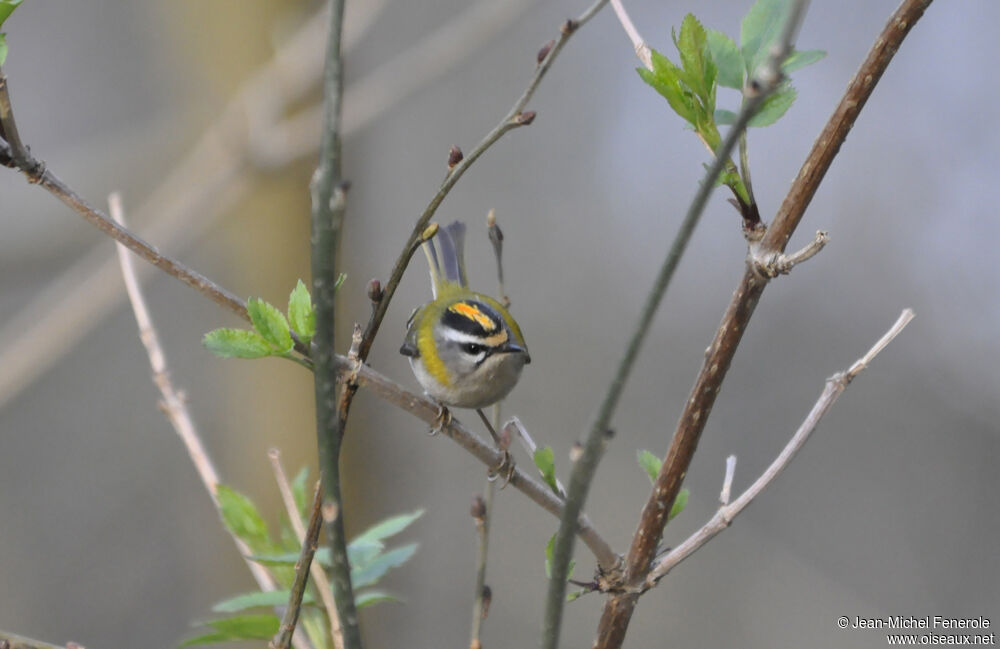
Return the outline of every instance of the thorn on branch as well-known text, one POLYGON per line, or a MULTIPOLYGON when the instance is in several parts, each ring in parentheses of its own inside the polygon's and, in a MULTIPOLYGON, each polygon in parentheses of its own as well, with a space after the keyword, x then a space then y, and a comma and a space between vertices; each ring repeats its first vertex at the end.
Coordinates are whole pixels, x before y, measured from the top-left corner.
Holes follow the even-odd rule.
POLYGON ((568 36, 570 35, 577 29, 578 25, 577 21, 571 19, 567 19, 563 24, 560 29, 560 31, 563 35, 568 36))

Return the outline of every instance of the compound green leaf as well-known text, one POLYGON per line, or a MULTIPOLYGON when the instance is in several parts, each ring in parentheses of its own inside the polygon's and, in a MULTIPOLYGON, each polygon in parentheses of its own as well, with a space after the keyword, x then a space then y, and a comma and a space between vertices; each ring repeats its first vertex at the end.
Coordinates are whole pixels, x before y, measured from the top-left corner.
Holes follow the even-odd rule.
POLYGON ((376 543, 401 532, 424 514, 425 510, 419 509, 407 514, 402 514, 390 517, 372 526, 353 539, 350 544, 361 546, 368 544, 376 543))
POLYGON ((654 482, 659 472, 662 465, 662 460, 648 450, 642 450, 637 453, 637 461, 647 474, 651 482, 654 482))
POLYGON ((355 589, 373 585, 381 579, 388 570, 405 564, 415 553, 418 547, 418 543, 411 543, 381 554, 361 570, 352 569, 351 581, 355 589))
POLYGON ((302 342, 308 345, 315 334, 315 314, 309 292, 301 278, 289 296, 288 311, 288 316, 291 327, 295 330, 302 342))
POLYGON ((280 625, 280 619, 275 615, 249 615, 209 621, 205 625, 214 628, 215 632, 186 640, 179 646, 183 647, 195 645, 225 642, 236 640, 268 640, 276 634, 280 625))
POLYGON ((794 51, 785 61, 782 66, 783 73, 787 74, 812 64, 820 60, 826 56, 826 52, 822 50, 807 50, 805 51, 794 51))
POLYGON ((0 0, 0 25, 1 27, 14 10, 21 4, 23 0, 0 0))
POLYGON ((239 329, 220 328, 207 333, 203 338, 202 344, 211 352, 223 358, 240 358, 249 359, 266 357, 272 354, 273 348, 257 332, 239 329))
POLYGON ((288 322, 283 314, 275 307, 269 303, 259 298, 250 298, 247 307, 248 313, 255 330, 272 346, 277 353, 286 353, 291 351, 293 347, 293 342, 290 335, 288 322))
POLYGON ((355 604, 358 610, 378 603, 387 602, 397 602, 401 601, 399 598, 387 592, 375 590, 366 590, 355 595, 355 604))
POLYGON ((668 522, 674 518, 682 512, 688 503, 690 492, 687 488, 683 488, 678 494, 668 516, 668 522))
MULTIPOLYGON (((235 596, 219 602, 214 605, 212 611, 219 613, 233 613, 255 608, 282 606, 287 605, 291 592, 286 588, 272 591, 264 592, 256 591, 235 596)), ((314 599, 310 593, 306 592, 303 598, 303 604, 314 604, 314 599)))
POLYGON ((736 43, 727 35, 717 30, 708 29, 706 38, 709 51, 718 71, 718 84, 724 87, 742 90, 746 66, 742 55, 736 43))
POLYGON ((743 57, 746 63, 748 74, 753 75, 756 70, 766 59, 769 54, 771 47, 780 37, 784 22, 788 12, 789 0, 757 0, 743 19, 741 26, 741 46, 743 57))
POLYGON ((257 508, 249 498, 229 487, 219 484, 217 490, 217 494, 222 520, 228 530, 233 534, 247 543, 253 552, 267 552, 272 548, 266 524, 260 514, 257 508))
POLYGON ((774 93, 765 100, 760 109, 748 122, 748 126, 753 127, 763 127, 771 125, 786 113, 793 103, 796 98, 797 94, 794 88, 790 84, 786 83, 780 86, 774 93))
POLYGON ((556 495, 560 495, 555 475, 554 458, 554 453, 551 447, 548 446, 535 451, 533 459, 543 479, 550 488, 556 495))

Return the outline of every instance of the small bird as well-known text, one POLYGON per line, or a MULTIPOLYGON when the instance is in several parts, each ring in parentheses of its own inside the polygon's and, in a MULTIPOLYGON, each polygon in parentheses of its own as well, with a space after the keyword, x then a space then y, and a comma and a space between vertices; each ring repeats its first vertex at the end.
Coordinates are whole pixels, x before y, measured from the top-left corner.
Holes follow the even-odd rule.
MULTIPOLYGON (((463 253, 465 225, 458 221, 438 230, 435 237, 422 244, 429 264, 434 300, 414 310, 407 324, 408 330, 400 353, 408 357, 415 376, 427 394, 445 407, 482 409, 503 399, 519 380, 523 366, 531 360, 520 328, 507 309, 495 299, 468 289, 463 253)), ((442 422, 446 422, 447 412, 442 408, 442 422)))

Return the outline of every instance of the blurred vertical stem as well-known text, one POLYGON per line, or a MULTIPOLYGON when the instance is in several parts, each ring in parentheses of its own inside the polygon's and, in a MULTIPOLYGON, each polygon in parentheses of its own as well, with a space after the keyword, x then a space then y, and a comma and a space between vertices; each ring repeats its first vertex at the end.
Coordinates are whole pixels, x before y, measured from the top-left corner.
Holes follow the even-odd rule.
POLYGON ((339 460, 346 416, 338 409, 338 374, 335 362, 335 290, 337 275, 337 254, 345 207, 345 185, 341 173, 341 152, 340 131, 343 77, 341 46, 344 0, 333 0, 324 74, 324 108, 319 163, 311 183, 312 201, 311 227, 313 299, 316 303, 316 332, 313 352, 319 465, 322 475, 322 513, 330 551, 331 565, 330 570, 337 610, 342 626, 344 645, 347 649, 360 649, 361 642, 348 562, 340 487, 339 460))

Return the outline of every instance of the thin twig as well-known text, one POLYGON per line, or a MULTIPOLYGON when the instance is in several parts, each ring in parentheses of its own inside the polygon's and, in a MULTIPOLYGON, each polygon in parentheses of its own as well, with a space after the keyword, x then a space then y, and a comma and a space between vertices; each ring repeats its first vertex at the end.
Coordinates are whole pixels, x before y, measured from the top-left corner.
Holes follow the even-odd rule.
MULTIPOLYGON (((196 470, 214 505, 221 516, 221 509, 218 497, 219 475, 207 453, 188 410, 184 397, 173 387, 166 365, 166 360, 137 278, 132 256, 124 246, 116 244, 119 262, 127 293, 133 309, 141 340, 147 352, 154 382, 162 397, 161 409, 180 438, 196 470)), ((232 538, 258 584, 262 590, 268 591, 277 589, 277 584, 263 566, 248 559, 253 553, 244 541, 230 532, 232 538)), ((109 211, 116 222, 124 224, 124 215, 120 194, 114 193, 109 196, 109 211)))
MULTIPOLYGON (((397 383, 366 365, 359 367, 347 357, 338 355, 337 360, 338 369, 342 372, 356 372, 359 387, 366 389, 376 396, 416 417, 430 426, 434 426, 440 423, 438 403, 408 391, 397 383)), ((442 429, 443 436, 450 438, 487 467, 496 467, 503 459, 503 454, 464 426, 457 418, 453 418, 451 424, 442 429)), ((545 510, 557 517, 561 514, 564 503, 548 488, 515 465, 509 484, 545 510)), ((584 513, 578 519, 577 532, 583 542, 591 550, 602 569, 611 569, 619 558, 584 513)))
MULTIPOLYGON (((123 245, 116 244, 117 255, 128 298, 132 306, 141 340, 147 352, 154 382, 161 394, 161 409, 182 441, 203 485, 206 489, 218 514, 222 518, 221 504, 218 497, 219 475, 207 453, 187 406, 184 396, 174 388, 167 368, 166 359, 139 283, 133 257, 123 245)), ((248 558, 253 555, 252 549, 238 536, 224 526, 259 587, 264 592, 276 591, 280 586, 269 572, 260 564, 248 558)), ((124 225, 125 219, 121 196, 114 192, 108 199, 110 216, 119 224, 124 225)), ((305 649, 311 646, 303 634, 295 634, 295 646, 305 649)))
MULTIPOLYGON (((336 283, 339 272, 337 255, 346 205, 346 188, 341 171, 341 116, 343 96, 343 58, 341 53, 344 0, 332 0, 324 73, 324 115, 318 166, 312 181, 311 245, 312 295, 316 305, 316 331, 313 341, 313 350, 316 423, 319 467, 321 472, 323 521, 330 553, 330 574, 345 649, 360 649, 362 644, 351 579, 341 493, 339 460, 347 414, 337 396, 340 385, 335 359, 335 317, 336 283)), ((344 394, 353 387, 344 381, 344 394)))
POLYGON ((418 241, 439 206, 455 184, 474 162, 508 131, 531 123, 535 113, 522 113, 525 107, 562 48, 575 31, 589 20, 606 4, 608 0, 598 0, 577 19, 566 21, 552 47, 536 69, 525 90, 509 111, 475 148, 470 151, 460 162, 450 169, 441 186, 419 218, 394 265, 389 278, 384 287, 384 293, 365 331, 360 356, 366 361, 375 337, 418 241))
MULTIPOLYGON (((703 430, 739 343, 768 281, 752 264, 748 264, 707 353, 705 361, 679 419, 671 444, 651 494, 642 511, 625 566, 624 584, 627 588, 642 585, 648 573, 666 521, 665 512, 669 512, 679 492, 703 430)), ((856 75, 803 165, 777 215, 762 240, 765 249, 782 251, 822 178, 847 135, 860 107, 864 104, 908 32, 921 16, 931 0, 905 0, 892 16, 856 75)), ((606 603, 598 629, 595 648, 606 649, 621 647, 638 599, 638 594, 627 592, 611 597, 606 603)))
POLYGON ((76 643, 67 643, 66 645, 60 646, 29 638, 24 637, 0 630, 0 649, 66 649, 70 646, 76 643))
MULTIPOLYGON (((724 139, 700 185, 642 308, 638 322, 629 339, 624 353, 585 438, 581 457, 576 461, 571 472, 564 511, 554 545, 543 633, 543 649, 554 649, 558 644, 563 609, 566 598, 566 587, 574 540, 572 526, 584 503, 610 432, 609 426, 626 383, 663 297, 719 177, 729 161, 730 157, 750 119, 780 83, 780 75, 764 78, 757 85, 758 92, 743 102, 736 120, 724 139)), ((778 68, 791 49, 792 34, 786 28, 780 49, 773 54, 772 67, 778 68)), ((669 506, 662 514, 665 523, 669 506)))
POLYGON ((290 589, 289 603, 282 618, 278 632, 269 643, 269 649, 287 649, 296 630, 299 615, 314 555, 317 550, 321 519, 322 490, 318 484, 315 490, 309 528, 306 531, 305 537, 308 541, 303 543, 298 560, 295 565, 295 576, 290 589))
MULTIPOLYGON (((712 538, 730 525, 734 518, 738 515, 785 469, 813 432, 821 419, 837 400, 852 380, 898 335, 914 316, 913 310, 905 309, 895 323, 877 343, 845 372, 836 374, 827 380, 823 391, 807 416, 783 450, 757 480, 732 503, 728 503, 728 485, 723 488, 724 497, 722 505, 713 517, 701 528, 659 561, 646 578, 643 590, 653 587, 673 568, 703 546, 712 538)), ((731 474, 727 467, 727 481, 731 482, 731 474)))
MULTIPOLYGON (((280 494, 292 527, 301 547, 307 543, 307 530, 303 523, 289 482, 280 460, 280 450, 271 448, 268 455, 280 494)), ((331 627, 331 636, 333 640, 335 649, 343 649, 343 640, 342 631, 333 596, 332 586, 326 574, 321 565, 315 562, 310 562, 310 572, 321 600, 329 618, 331 627)), ((317 539, 311 538, 308 542, 312 546, 317 543, 317 539)), ((313 515, 318 516, 318 510, 313 515)), ((310 525, 314 524, 311 520, 310 525)))
POLYGON ((633 45, 636 55, 645 68, 651 71, 653 70, 651 55, 651 49, 639 33, 620 0, 610 0, 614 12, 633 45))
MULTIPOLYGON (((180 251, 201 236, 223 213, 253 189, 254 166, 271 169, 316 154, 322 107, 306 109, 278 124, 272 123, 310 90, 321 75, 322 63, 312 54, 321 48, 327 32, 327 12, 320 10, 276 51, 274 57, 251 76, 190 152, 174 168, 135 213, 137 222, 148 224, 147 237, 161 247, 180 251)), ((107 257, 103 242, 94 247, 35 297, 0 329, 0 403, 0 407, 29 386, 110 313, 121 293, 113 283, 118 274, 117 263, 107 257)), ((343 134, 345 138, 369 125, 402 100, 448 70, 517 17, 530 3, 483 1, 464 10, 431 34, 345 89, 343 134)), ((360 20, 345 25, 345 48, 358 41, 385 0, 363 3, 365 11, 360 20)), ((147 265, 137 268, 141 280, 151 271, 147 265)), ((6 150, 0 141, 0 160, 6 150)))
MULTIPOLYGON (((241 299, 175 259, 160 253, 152 246, 92 206, 50 171, 21 144, 16 145, 8 139, 3 149, 9 151, 13 163, 32 183, 41 185, 97 228, 144 259, 225 307, 246 319, 246 305, 241 299)), ((0 69, 0 108, 2 108, 5 133, 16 137, 16 128, 8 91, 6 78, 0 69)))
MULTIPOLYGON (((538 449, 538 445, 518 417, 513 417, 505 424, 504 428, 509 428, 514 432, 529 455, 533 459, 538 449)), ((556 486, 561 496, 565 499, 566 491, 561 481, 556 476, 555 480, 556 486)))

